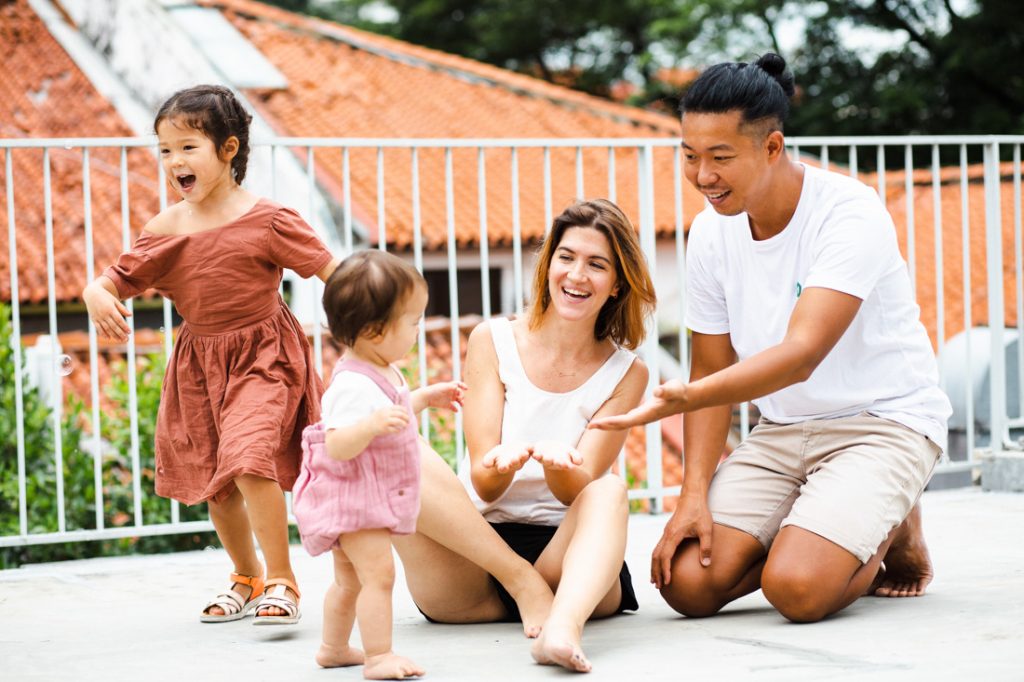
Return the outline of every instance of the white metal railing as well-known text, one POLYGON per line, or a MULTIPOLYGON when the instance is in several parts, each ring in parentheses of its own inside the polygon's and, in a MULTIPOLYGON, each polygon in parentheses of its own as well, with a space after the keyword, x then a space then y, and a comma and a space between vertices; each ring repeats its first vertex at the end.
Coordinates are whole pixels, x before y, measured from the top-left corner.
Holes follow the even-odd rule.
MULTIPOLYGON (((571 172, 576 197, 606 193, 609 198, 633 203, 642 245, 664 299, 665 288, 676 288, 680 308, 685 300, 684 184, 678 139, 384 139, 276 138, 255 141, 254 147, 268 152, 274 197, 298 208, 343 256, 360 247, 388 248, 389 202, 385 150, 408 151, 413 262, 424 270, 424 228, 421 162, 426 149, 443 152, 444 221, 451 318, 452 372, 461 377, 459 319, 457 224, 471 225, 477 233, 484 318, 499 312, 521 312, 525 301, 520 161, 524 154, 539 153, 543 188, 543 226, 548 230, 554 211, 553 151, 575 152, 571 172), (511 231, 513 310, 491 311, 488 266, 493 260, 489 238, 496 218, 488 209, 498 191, 488 185, 488 163, 499 151, 508 157, 508 224, 511 231), (371 244, 359 233, 352 202, 354 177, 375 179, 377 236, 371 244), (478 215, 457 214, 453 156, 475 154, 478 215), (340 196, 332 198, 342 213, 336 225, 315 211, 315 197, 322 192, 317 172, 325 172, 318 153, 341 154, 331 171, 340 175, 340 196), (276 185, 283 148, 304 164, 306 201, 299 201, 276 185), (595 189, 585 153, 597 150, 608 182, 595 189), (356 165, 352 158, 357 150, 377 150, 373 167, 356 165), (657 181, 669 173, 672 191, 657 193, 657 181), (670 262, 655 272, 659 252, 669 254, 670 262), (635 155, 636 167, 618 161, 635 155), (672 216, 656 226, 655 214, 672 216), (626 193, 622 179, 633 180, 626 193)), ((1004 335, 1006 297, 1015 297, 1019 405, 1024 405, 1024 266, 1022 262, 1020 149, 1024 136, 791 137, 787 142, 794 157, 863 177, 861 158, 871 154, 878 170, 869 179, 887 197, 886 153, 903 149, 907 263, 916 286, 920 265, 930 265, 935 273, 933 340, 940 355, 945 350, 947 327, 973 329, 971 269, 984 265, 987 273, 987 316, 991 330, 989 339, 991 448, 1014 448, 1009 429, 1024 427, 1024 418, 1008 414, 1004 335), (942 221, 942 194, 952 191, 951 177, 960 180, 963 313, 962 328, 948 317, 945 289, 957 280, 945 265, 943 237, 952 227, 942 221), (921 185, 914 180, 914 151, 930 151, 930 165, 916 169, 930 174, 934 240, 932 249, 919 252, 916 234, 921 225, 914 206, 921 185), (976 164, 968 163, 972 156, 981 158, 985 213, 984 225, 972 224, 970 189, 976 164), (1012 202, 1014 270, 1010 278, 1003 268, 1005 202, 1012 202), (971 235, 984 233, 985 263, 971 262, 971 235), (939 159, 945 149, 958 153, 959 165, 942 167, 939 159), (843 167, 834 162, 839 153, 847 157, 843 167), (1011 197, 1002 196, 1008 184, 1011 197)), ((14 156, 27 150, 41 150, 47 282, 47 308, 51 357, 58 356, 58 305, 55 280, 54 204, 50 152, 80 153, 86 263, 83 284, 95 277, 91 153, 97 149, 117 149, 122 249, 131 246, 128 150, 154 148, 153 138, 72 138, 64 139, 0 139, 4 160, 11 293, 18 493, 18 533, 0 536, 0 546, 211 530, 209 521, 181 521, 178 504, 170 502, 170 523, 147 523, 143 513, 134 333, 127 344, 128 411, 131 417, 132 523, 106 528, 102 474, 102 442, 96 330, 88 322, 90 370, 90 447, 94 460, 95 528, 68 530, 65 517, 64 462, 61 438, 62 380, 58 372, 49 372, 53 417, 54 498, 57 509, 57 529, 30 533, 26 479, 20 291, 18 279, 17 202, 14 156)), ((659 510, 662 497, 679 489, 662 485, 662 444, 659 424, 646 427, 646 485, 630 491, 631 499, 649 499, 651 510, 659 510)), ((964 405, 966 409, 966 460, 940 464, 941 472, 977 467, 976 445, 971 334, 966 334, 964 405)), ((648 340, 639 352, 649 366, 657 367, 662 356, 653 319, 648 340)), ((163 301, 164 348, 168 355, 172 344, 172 311, 170 301, 163 301)), ((688 367, 687 334, 680 324, 676 334, 678 368, 688 367)), ((166 184, 154 154, 152 161, 159 207, 167 206, 166 184)), ((420 382, 427 383, 426 336, 422 327, 418 343, 420 382)), ((321 321, 318 315, 311 317, 316 361, 322 364, 321 321)), ((321 286, 318 281, 303 293, 318 309, 321 286)), ((740 432, 746 436, 750 414, 745 404, 740 408, 740 432)), ((461 415, 456 415, 456 452, 462 455, 461 415)), ((649 390, 657 384, 659 374, 652 371, 649 390)), ((430 425, 425 416, 421 426, 425 435, 430 425)), ((686 206, 691 217, 700 207, 686 206)), ((464 175, 472 165, 458 166, 464 175)))

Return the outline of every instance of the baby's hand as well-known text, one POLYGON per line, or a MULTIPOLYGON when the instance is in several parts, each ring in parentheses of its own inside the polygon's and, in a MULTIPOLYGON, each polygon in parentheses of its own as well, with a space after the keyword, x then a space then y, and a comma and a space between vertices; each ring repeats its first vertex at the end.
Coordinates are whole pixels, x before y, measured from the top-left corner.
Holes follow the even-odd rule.
POLYGON ((108 338, 123 342, 127 340, 130 328, 125 319, 132 314, 125 305, 107 290, 102 288, 90 285, 83 293, 83 299, 86 304, 88 313, 94 324, 99 335, 108 338))
POLYGON ((567 470, 575 468, 583 463, 583 458, 581 454, 576 448, 567 446, 556 441, 540 441, 534 445, 532 457, 546 468, 556 470, 567 470))
POLYGON ((468 388, 465 383, 452 381, 453 382, 444 382, 428 386, 423 389, 425 393, 426 403, 428 407, 443 409, 450 409, 457 412, 462 405, 465 393, 468 388))
POLYGON ((521 444, 499 444, 490 450, 484 457, 481 463, 484 468, 492 468, 499 473, 503 474, 518 471, 531 457, 533 453, 532 446, 521 444))
POLYGON ((406 427, 409 421, 410 416, 408 411, 403 406, 395 405, 376 410, 370 417, 372 430, 375 436, 397 433, 406 427))

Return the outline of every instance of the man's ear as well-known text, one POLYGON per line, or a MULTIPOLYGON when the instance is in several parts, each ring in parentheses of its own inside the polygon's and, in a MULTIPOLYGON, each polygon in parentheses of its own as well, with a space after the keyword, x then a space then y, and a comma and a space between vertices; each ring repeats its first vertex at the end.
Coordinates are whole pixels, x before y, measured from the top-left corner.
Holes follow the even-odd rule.
POLYGON ((769 162, 773 162, 780 158, 784 152, 785 148, 784 137, 781 131, 777 130, 773 130, 765 137, 764 146, 767 156, 769 162))

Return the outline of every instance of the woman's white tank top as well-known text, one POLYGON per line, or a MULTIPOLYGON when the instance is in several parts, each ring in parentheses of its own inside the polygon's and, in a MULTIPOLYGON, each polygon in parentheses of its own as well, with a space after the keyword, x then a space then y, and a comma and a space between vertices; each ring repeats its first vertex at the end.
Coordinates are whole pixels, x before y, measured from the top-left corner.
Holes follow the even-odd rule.
MULTIPOLYGON (((507 443, 553 440, 575 447, 579 442, 591 418, 608 399, 627 372, 636 357, 634 353, 620 348, 578 388, 564 393, 554 393, 543 390, 534 385, 527 376, 519 354, 510 320, 503 318, 494 318, 488 322, 498 361, 499 376, 506 389, 500 442, 507 443)), ((512 483, 502 496, 490 503, 482 501, 472 487, 469 463, 465 461, 460 477, 472 501, 490 523, 514 522, 553 526, 559 525, 568 509, 551 492, 546 483, 542 465, 531 459, 516 473, 512 483)))

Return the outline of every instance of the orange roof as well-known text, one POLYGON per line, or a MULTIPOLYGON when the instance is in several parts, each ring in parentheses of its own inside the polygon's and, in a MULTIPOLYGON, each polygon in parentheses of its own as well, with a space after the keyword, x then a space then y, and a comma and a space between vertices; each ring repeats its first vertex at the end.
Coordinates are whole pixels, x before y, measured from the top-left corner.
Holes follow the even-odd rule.
MULTIPOLYGON (((959 166, 941 170, 940 213, 942 237, 944 336, 946 340, 965 329, 963 272, 962 200, 959 166)), ((934 202, 930 171, 917 170, 913 175, 913 214, 917 297, 921 310, 921 319, 933 342, 937 344, 937 313, 934 202)), ((968 167, 968 205, 970 288, 973 326, 988 324, 988 282, 985 228, 985 194, 982 165, 968 167)), ((1002 166, 1001 200, 1002 247, 1005 325, 1016 325, 1016 298, 1014 201, 1010 164, 1002 166)), ((904 172, 889 171, 886 175, 886 193, 887 205, 895 223, 902 253, 907 256, 908 214, 904 172)), ((877 187, 877 176, 863 177, 867 184, 877 187)))
MULTIPOLYGON (((79 136, 131 136, 128 125, 96 89, 63 50, 25 0, 0 3, 0 137, 11 138, 79 136)), ((58 301, 77 298, 86 280, 81 150, 52 149, 50 153, 56 293, 58 301)), ((43 187, 43 150, 19 149, 7 152, 12 155, 19 291, 21 302, 44 303, 47 297, 45 214, 43 187)), ((94 150, 89 157, 95 258, 100 267, 113 262, 121 251, 120 159, 118 150, 94 150)), ((157 166, 153 154, 137 148, 128 152, 129 190, 133 235, 157 209, 157 166)), ((5 161, 0 163, 0 273, 0 300, 11 300, 7 202, 5 161)))
MULTIPOLYGON (((677 118, 617 104, 503 69, 322 20, 313 19, 247 0, 203 0, 202 4, 219 9, 289 80, 285 90, 247 90, 248 98, 280 135, 306 137, 418 138, 669 138, 679 135, 677 118)), ((385 150, 386 240, 401 250, 412 247, 411 163, 409 150, 385 150)), ((444 249, 446 241, 444 154, 432 148, 419 152, 422 223, 425 248, 444 249)), ((492 245, 510 245, 512 240, 511 153, 505 148, 488 152, 486 165, 488 232, 492 245)), ((476 245, 479 235, 477 149, 453 150, 456 237, 460 246, 476 245)), ((537 148, 518 151, 521 223, 523 240, 536 240, 544 234, 543 152, 537 148)), ((372 242, 378 240, 376 149, 351 150, 353 212, 367 224, 372 242)), ((673 149, 662 148, 654 154, 656 225, 663 234, 674 231, 673 149)), ((553 215, 574 199, 576 186, 575 149, 554 149, 551 153, 553 215)), ((623 149, 616 154, 616 198, 628 215, 637 221, 637 152, 623 149)), ((608 196, 608 155, 605 149, 584 150, 584 191, 587 196, 608 196)), ((317 150, 319 181, 340 201, 342 196, 342 156, 339 150, 317 150)), ((683 191, 687 224, 703 205, 703 199, 688 185, 683 191)))
MULTIPOLYGON (((287 90, 246 91, 249 98, 280 134, 290 136, 515 138, 664 137, 678 135, 676 118, 621 105, 478 62, 244 0, 204 1, 221 10, 290 81, 287 90)), ((131 129, 56 42, 25 0, 17 0, 0 6, 0 31, 4 68, 0 78, 0 137, 128 136, 131 129)), ((57 300, 75 300, 85 282, 81 150, 51 150, 57 300)), ((47 297, 41 150, 17 150, 13 152, 20 300, 42 303, 47 297)), ((94 150, 90 155, 96 269, 112 263, 121 249, 118 151, 94 150)), ((397 249, 412 246, 411 170, 408 150, 386 150, 386 239, 397 249)), ((420 152, 421 206, 426 249, 446 248, 443 154, 438 149, 420 152)), ((512 239, 511 178, 508 149, 488 152, 487 171, 488 235, 492 245, 509 245, 512 239)), ((460 246, 476 245, 479 235, 476 149, 454 151, 455 226, 460 246)), ((542 151, 521 149, 518 157, 523 241, 537 240, 545 231, 542 151)), ((132 238, 158 207, 156 162, 147 150, 129 151, 129 188, 132 238)), ((377 240, 376 150, 352 150, 353 211, 377 240)), ((675 229, 672 148, 654 151, 656 223, 661 232, 675 229)), ((552 150, 552 210, 555 214, 575 196, 575 149, 552 150)), ((620 204, 635 221, 637 214, 637 153, 627 149, 616 154, 616 193, 620 204)), ((584 151, 586 195, 608 195, 607 150, 584 151)), ((340 205, 342 196, 340 151, 318 152, 318 180, 340 205)), ((0 298, 11 299, 5 229, 0 232, 0 298)), ((685 190, 686 224, 702 206, 702 199, 689 186, 685 190)), ((6 204, 0 199, 0 218, 6 226, 6 204)))

